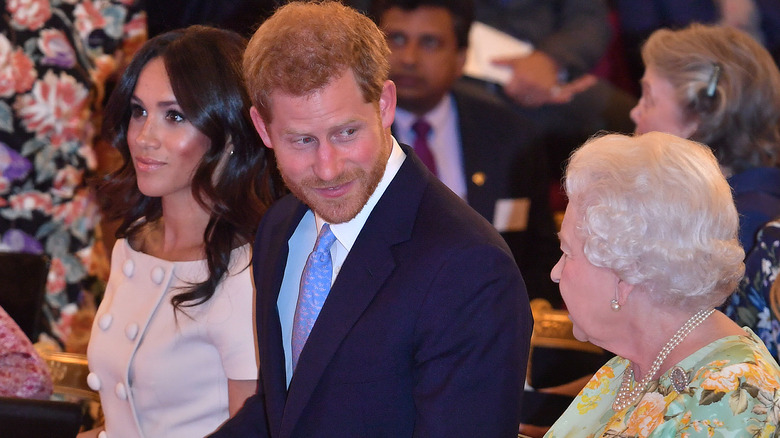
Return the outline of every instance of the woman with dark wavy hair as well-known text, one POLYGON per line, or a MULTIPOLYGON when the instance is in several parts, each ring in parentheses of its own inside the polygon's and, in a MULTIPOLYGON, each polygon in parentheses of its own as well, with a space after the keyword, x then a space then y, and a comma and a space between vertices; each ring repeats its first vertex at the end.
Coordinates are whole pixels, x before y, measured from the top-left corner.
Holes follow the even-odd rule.
POLYGON ((111 96, 106 109, 104 130, 122 156, 122 166, 101 182, 98 193, 108 218, 120 221, 107 290, 96 315, 88 351, 90 368, 89 385, 100 392, 105 418, 105 434, 111 436, 190 437, 207 435, 234 413, 255 390, 257 374, 252 315, 253 297, 250 263, 252 238, 262 215, 279 191, 272 156, 255 132, 249 113, 250 103, 241 75, 241 57, 247 41, 233 32, 200 26, 194 26, 160 35, 148 41, 134 57, 111 96))

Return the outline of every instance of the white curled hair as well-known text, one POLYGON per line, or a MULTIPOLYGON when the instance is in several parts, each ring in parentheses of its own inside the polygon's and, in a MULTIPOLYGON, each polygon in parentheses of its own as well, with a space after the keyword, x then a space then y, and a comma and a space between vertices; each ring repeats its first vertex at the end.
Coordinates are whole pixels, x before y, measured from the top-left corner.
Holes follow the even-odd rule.
POLYGON ((569 200, 577 205, 580 217, 575 219, 585 243, 584 252, 591 264, 613 270, 620 279, 650 294, 657 302, 696 309, 718 306, 733 291, 744 272, 744 252, 737 239, 738 217, 730 188, 719 167, 716 158, 707 146, 668 134, 653 132, 638 136, 611 134, 592 138, 573 153, 566 168, 565 187, 569 200))

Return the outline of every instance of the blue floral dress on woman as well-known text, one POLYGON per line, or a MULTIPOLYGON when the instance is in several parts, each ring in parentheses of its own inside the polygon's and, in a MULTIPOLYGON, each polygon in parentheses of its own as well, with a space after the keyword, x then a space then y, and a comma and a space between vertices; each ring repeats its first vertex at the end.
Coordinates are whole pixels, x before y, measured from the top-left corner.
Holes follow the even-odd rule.
POLYGON ((0 250, 47 254, 51 261, 44 311, 49 323, 49 334, 67 343, 71 318, 90 279, 94 279, 94 267, 106 264, 97 260, 105 251, 94 251, 95 231, 99 216, 92 192, 87 188, 86 179, 98 164, 92 142, 97 129, 93 121, 103 97, 105 81, 116 71, 122 60, 145 40, 146 30, 145 16, 135 0, 0 0, 0 250))
POLYGON ((746 267, 745 274, 736 291, 730 297, 723 306, 724 313, 741 326, 748 326, 761 338, 774 358, 780 362, 780 322, 770 307, 770 290, 780 270, 780 221, 773 221, 766 224, 758 233, 755 246, 747 256, 745 263, 746 267))

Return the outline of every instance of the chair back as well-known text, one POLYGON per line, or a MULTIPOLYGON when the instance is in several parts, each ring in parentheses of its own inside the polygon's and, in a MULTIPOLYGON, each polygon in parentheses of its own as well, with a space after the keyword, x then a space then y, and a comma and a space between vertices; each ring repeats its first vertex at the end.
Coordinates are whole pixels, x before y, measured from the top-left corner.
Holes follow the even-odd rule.
POLYGON ((87 377, 89 373, 87 358, 84 354, 46 351, 39 351, 40 356, 48 364, 53 384, 53 398, 76 403, 80 405, 84 411, 83 422, 84 429, 88 430, 103 424, 104 420, 99 393, 91 389, 87 383, 87 377))
POLYGON ((99 393, 88 387, 87 378, 89 371, 87 359, 84 354, 60 352, 43 351, 39 351, 42 358, 48 364, 53 384, 53 391, 55 395, 69 396, 84 400, 95 401, 100 402, 99 393))
POLYGON ((548 427, 553 424, 573 400, 573 395, 568 393, 559 393, 560 385, 576 382, 582 377, 593 373, 605 362, 603 349, 590 343, 577 340, 573 334, 573 325, 566 310, 554 309, 548 301, 538 298, 531 301, 531 308, 534 320, 526 379, 528 386, 524 392, 523 404, 521 410, 521 424, 542 427, 548 427))
POLYGON ((583 342, 576 339, 573 333, 573 325, 566 310, 554 309, 548 301, 540 298, 536 298, 530 302, 532 312, 534 319, 534 324, 531 341, 533 347, 540 347, 557 348, 596 353, 601 353, 603 350, 599 347, 588 342, 583 342))
POLYGON ((0 435, 4 438, 75 438, 80 430, 83 414, 82 407, 76 403, 61 401, 26 399, 20 398, 0 397, 0 435))
POLYGON ((37 341, 38 336, 43 327, 42 310, 44 297, 46 292, 46 283, 49 270, 49 259, 47 255, 12 252, 0 252, 0 305, 14 320, 33 343, 37 341))

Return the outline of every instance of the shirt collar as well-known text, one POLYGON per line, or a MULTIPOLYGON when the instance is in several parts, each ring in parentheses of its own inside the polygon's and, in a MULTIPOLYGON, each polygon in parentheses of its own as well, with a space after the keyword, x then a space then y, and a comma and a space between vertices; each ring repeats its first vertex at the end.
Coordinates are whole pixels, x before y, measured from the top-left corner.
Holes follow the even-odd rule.
MULTIPOLYGON (((383 176, 376 188, 362 209, 353 219, 348 222, 330 225, 331 230, 341 245, 345 247, 349 252, 368 218, 381 197, 397 173, 404 161, 406 157, 395 138, 391 137, 393 142, 392 150, 387 162, 383 176)), ((318 233, 321 228, 326 222, 320 216, 315 213, 315 220, 318 233)))

